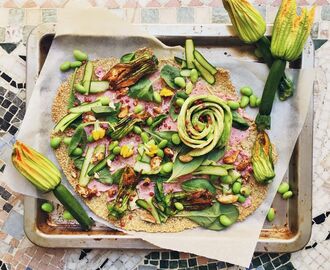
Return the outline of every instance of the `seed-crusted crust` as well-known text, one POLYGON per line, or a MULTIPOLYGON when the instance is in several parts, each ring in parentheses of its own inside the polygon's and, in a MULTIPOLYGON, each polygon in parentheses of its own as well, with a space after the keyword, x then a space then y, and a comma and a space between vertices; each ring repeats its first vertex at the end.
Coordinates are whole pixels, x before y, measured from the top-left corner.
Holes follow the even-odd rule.
MULTIPOLYGON (((165 224, 154 224, 143 221, 140 216, 145 212, 140 209, 136 209, 127 213, 122 219, 118 221, 110 219, 108 215, 108 211, 106 206, 107 202, 107 193, 102 193, 99 197, 95 196, 90 199, 83 198, 87 206, 98 216, 123 229, 131 231, 160 232, 177 232, 197 227, 197 224, 188 219, 179 217, 170 217, 165 224)), ((249 180, 252 190, 250 197, 252 204, 245 208, 238 204, 239 216, 239 221, 243 220, 257 209, 264 199, 267 193, 267 186, 257 183, 251 175, 249 180)), ((59 88, 53 103, 52 110, 52 118, 55 124, 67 114, 67 105, 70 94, 70 83, 72 79, 72 74, 67 81, 63 82, 59 88)), ((66 146, 63 144, 55 150, 55 154, 60 165, 69 182, 75 189, 78 185, 79 171, 75 167, 73 161, 68 157, 66 146)), ((235 89, 230 80, 230 74, 227 70, 219 68, 216 77, 216 83, 209 87, 210 92, 223 94, 238 98, 235 89)), ((241 144, 238 149, 246 150, 244 151, 250 153, 256 136, 256 129, 254 123, 249 130, 249 136, 241 144)), ((94 66, 101 66, 104 70, 108 70, 117 63, 119 59, 111 58, 92 61, 94 66)), ((84 65, 78 69, 76 76, 76 82, 82 81, 84 70, 84 65)), ((174 61, 166 59, 161 59, 159 65, 160 67, 166 64, 177 65, 174 61)))

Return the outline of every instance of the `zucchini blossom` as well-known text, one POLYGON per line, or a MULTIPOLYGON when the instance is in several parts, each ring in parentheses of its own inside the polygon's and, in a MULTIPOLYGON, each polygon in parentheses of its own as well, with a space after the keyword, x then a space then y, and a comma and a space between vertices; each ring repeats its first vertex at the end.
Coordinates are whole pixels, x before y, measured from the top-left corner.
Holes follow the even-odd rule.
POLYGON ((297 59, 302 52, 305 43, 310 33, 314 18, 315 10, 314 6, 309 12, 306 8, 302 8, 301 15, 298 15, 296 10, 297 8, 296 0, 283 0, 275 20, 272 34, 271 51, 274 57, 277 58, 283 59, 287 61, 293 61, 297 59))
POLYGON ((232 23, 235 29, 241 40, 247 43, 253 43, 257 41, 263 37, 265 33, 266 29, 266 23, 259 11, 254 8, 247 0, 222 0, 223 4, 229 15, 232 23))
POLYGON ((266 132, 260 131, 257 136, 253 149, 252 154, 252 159, 253 173, 256 180, 261 183, 270 183, 275 176, 273 161, 272 152, 272 146, 269 138, 266 132))

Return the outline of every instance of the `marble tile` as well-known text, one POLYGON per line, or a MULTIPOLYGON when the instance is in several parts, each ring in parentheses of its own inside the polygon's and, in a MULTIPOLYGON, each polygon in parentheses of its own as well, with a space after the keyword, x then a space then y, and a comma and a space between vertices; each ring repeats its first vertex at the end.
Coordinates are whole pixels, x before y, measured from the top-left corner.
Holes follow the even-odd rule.
POLYGON ((185 24, 190 23, 194 23, 194 8, 188 7, 182 7, 177 9, 177 22, 179 23, 183 23, 185 24))
POLYGON ((200 7, 195 9, 195 20, 194 22, 198 24, 207 24, 211 23, 211 15, 212 9, 209 7, 200 7))
POLYGON ((160 9, 159 18, 159 23, 162 24, 175 24, 176 22, 177 17, 176 16, 176 8, 167 8, 165 7, 160 9))
POLYGON ((155 23, 159 23, 159 9, 147 9, 143 8, 142 10, 141 8, 141 22, 143 23, 150 24, 155 23))
POLYGON ((322 7, 321 18, 321 19, 326 21, 330 21, 330 5, 326 5, 322 7))
POLYGON ((11 25, 15 26, 23 24, 24 21, 25 11, 24 9, 10 9, 9 11, 8 24, 11 25))
POLYGON ((42 22, 47 23, 52 22, 56 22, 57 16, 57 14, 56 9, 42 9, 42 22))
POLYGON ((21 239, 24 235, 23 226, 23 216, 15 211, 13 209, 9 215, 2 229, 2 231, 13 237, 17 239, 21 239))
POLYGON ((230 19, 227 12, 224 7, 214 7, 216 8, 212 8, 212 23, 230 23, 230 19))

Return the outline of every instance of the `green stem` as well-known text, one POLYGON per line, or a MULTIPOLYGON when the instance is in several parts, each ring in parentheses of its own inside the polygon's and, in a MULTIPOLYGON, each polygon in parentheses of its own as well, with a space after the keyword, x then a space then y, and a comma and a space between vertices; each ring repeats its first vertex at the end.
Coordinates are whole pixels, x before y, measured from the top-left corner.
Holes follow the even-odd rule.
POLYGON ((259 130, 270 129, 270 116, 271 112, 276 91, 278 87, 285 70, 286 61, 281 59, 276 59, 273 63, 270 70, 262 95, 261 103, 259 107, 259 113, 256 119, 256 123, 259 130))
POLYGON ((53 190, 53 192, 55 196, 71 214, 78 222, 81 226, 83 230, 90 230, 94 223, 94 221, 88 216, 86 212, 81 205, 77 200, 64 185, 60 184, 53 190))
POLYGON ((270 47, 270 42, 268 38, 264 36, 256 42, 256 45, 258 49, 261 53, 264 61, 265 61, 269 68, 271 67, 274 60, 274 59, 271 52, 270 47))

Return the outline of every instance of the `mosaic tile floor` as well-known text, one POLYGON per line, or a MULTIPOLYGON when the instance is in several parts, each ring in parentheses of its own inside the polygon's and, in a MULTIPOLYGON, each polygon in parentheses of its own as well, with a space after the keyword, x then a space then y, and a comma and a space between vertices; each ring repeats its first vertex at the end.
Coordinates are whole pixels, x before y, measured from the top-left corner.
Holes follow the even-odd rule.
MULTIPOLYGON (((56 22, 56 8, 72 6, 78 3, 80 7, 100 6, 110 8, 118 15, 134 23, 228 23, 229 19, 224 10, 220 0, 141 0, 137 1, 125 0, 84 0, 80 1, 48 0, 8 0, 0 2, 0 25, 0 158, 10 153, 10 147, 14 140, 25 111, 25 44, 29 31, 36 25, 42 22, 56 22)), ((130 252, 101 250, 79 249, 64 250, 60 249, 49 249, 33 246, 26 238, 23 231, 23 217, 22 196, 11 191, 6 186, 0 185, 0 269, 54 270, 65 269, 127 269, 144 270, 167 269, 244 269, 232 265, 189 254, 172 251, 166 252, 130 252)), ((311 239, 306 247, 301 251, 290 254, 255 254, 249 269, 312 269, 330 269, 329 255, 330 245, 330 227, 329 208, 330 178, 329 174, 330 162, 329 148, 330 128, 329 118, 330 108, 330 92, 326 90, 330 80, 330 45, 326 44, 318 51, 317 64, 317 79, 315 85, 315 96, 314 165, 313 231, 311 239)), ((300 0, 299 5, 317 4, 316 22, 312 34, 313 38, 328 39, 330 32, 330 6, 328 0, 300 0)), ((255 3, 268 22, 272 22, 276 13, 276 6, 279 0, 254 0, 255 3)), ((2 166, 0 161, 0 171, 2 166)))

